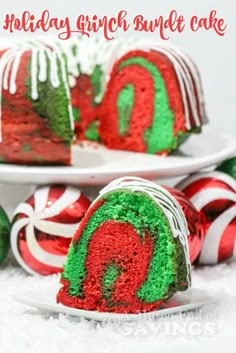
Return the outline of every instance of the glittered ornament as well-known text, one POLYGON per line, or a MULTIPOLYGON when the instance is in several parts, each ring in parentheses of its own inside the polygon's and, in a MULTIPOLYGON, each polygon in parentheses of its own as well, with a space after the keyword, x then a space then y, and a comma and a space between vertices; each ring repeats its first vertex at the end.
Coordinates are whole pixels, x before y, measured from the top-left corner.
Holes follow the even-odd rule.
POLYGON ((236 256, 236 181, 228 175, 217 171, 212 172, 199 173, 186 178, 176 186, 183 191, 198 210, 203 212, 206 218, 205 235, 203 244, 199 259, 199 263, 204 264, 214 264, 232 258, 236 256))
POLYGON ((204 238, 205 218, 203 214, 196 209, 190 200, 186 197, 184 193, 176 189, 167 187, 164 187, 173 195, 180 205, 185 215, 188 227, 189 232, 188 239, 190 259, 191 263, 195 261, 199 255, 201 250, 204 238))
POLYGON ((236 156, 232 158, 225 161, 221 164, 218 166, 216 170, 223 172, 229 175, 235 179, 236 179, 236 156))
POLYGON ((5 258, 8 252, 10 245, 10 223, 8 218, 5 212, 1 206, 0 208, 0 265, 1 265, 5 258))
POLYGON ((11 247, 18 263, 30 274, 35 274, 48 275, 62 271, 66 258, 71 239, 91 202, 82 194, 80 190, 75 188, 62 186, 52 186, 50 187, 42 187, 36 190, 34 194, 27 200, 19 205, 14 213, 14 218, 11 231, 11 247))

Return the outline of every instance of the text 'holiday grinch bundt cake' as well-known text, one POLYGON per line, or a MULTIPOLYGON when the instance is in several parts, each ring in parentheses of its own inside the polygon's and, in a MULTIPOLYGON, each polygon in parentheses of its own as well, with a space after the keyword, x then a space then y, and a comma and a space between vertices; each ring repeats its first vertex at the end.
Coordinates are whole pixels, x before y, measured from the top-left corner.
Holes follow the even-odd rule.
POLYGON ((71 145, 82 140, 92 140, 102 144, 109 148, 156 154, 167 154, 178 147, 192 132, 199 132, 206 118, 201 82, 198 70, 189 57, 175 48, 154 42, 114 40, 110 42, 103 39, 74 37, 74 39, 62 42, 53 41, 48 39, 22 42, 0 52, 0 161, 4 163, 33 164, 46 164, 71 165, 71 145))
POLYGON ((185 217, 181 208, 175 199, 167 190, 155 184, 139 178, 128 177, 119 179, 112 182, 101 191, 97 199, 92 203, 73 238, 69 251, 67 261, 61 279, 62 287, 57 294, 57 302, 75 308, 108 312, 125 313, 134 313, 151 311, 159 308, 164 301, 177 291, 187 289, 190 283, 190 263, 187 239, 188 231, 185 217))

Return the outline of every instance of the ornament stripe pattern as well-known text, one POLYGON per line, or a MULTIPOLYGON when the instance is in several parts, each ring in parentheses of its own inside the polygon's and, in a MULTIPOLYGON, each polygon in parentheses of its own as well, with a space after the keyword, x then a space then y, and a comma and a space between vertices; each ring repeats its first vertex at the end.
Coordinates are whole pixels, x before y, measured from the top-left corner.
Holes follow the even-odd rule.
POLYGON ((61 268, 66 259, 66 256, 61 256, 53 254, 43 249, 38 242, 36 237, 35 230, 38 230, 57 237, 71 238, 78 227, 79 223, 70 224, 66 224, 50 221, 49 219, 56 216, 61 212, 79 199, 81 195, 81 191, 74 189, 66 188, 64 192, 59 199, 55 201, 52 205, 48 207, 48 200, 50 189, 49 187, 45 187, 38 190, 37 189, 34 195, 34 208, 30 205, 26 203, 21 203, 14 212, 14 215, 20 214, 24 214, 27 218, 19 218, 13 225, 11 232, 11 244, 14 255, 21 266, 28 272, 35 275, 35 271, 27 265, 20 255, 18 245, 18 234, 25 226, 26 241, 28 249, 33 257, 34 258, 45 265, 54 267, 61 268))
POLYGON ((204 212, 207 219, 208 225, 199 260, 200 264, 215 264, 220 261, 231 258, 231 257, 236 255, 235 248, 236 250, 236 192, 236 181, 229 176, 221 172, 214 171, 207 173, 198 173, 187 178, 178 184, 177 187, 185 193, 198 210, 204 212), (232 241, 232 237, 234 237, 234 242, 232 241))
POLYGON ((207 263, 216 263, 218 259, 219 251, 219 246, 222 235, 227 227, 229 223, 231 223, 236 216, 236 206, 234 206, 228 209, 222 214, 212 223, 207 232, 203 245, 199 260, 203 265, 207 260, 207 263), (211 240, 214 239, 214 241, 211 240))

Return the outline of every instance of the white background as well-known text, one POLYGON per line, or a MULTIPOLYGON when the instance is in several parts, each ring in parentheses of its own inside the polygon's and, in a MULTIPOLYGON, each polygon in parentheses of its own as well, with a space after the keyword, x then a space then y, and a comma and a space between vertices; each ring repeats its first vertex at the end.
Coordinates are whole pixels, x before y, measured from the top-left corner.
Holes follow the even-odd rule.
MULTIPOLYGON (((24 10, 30 10, 36 17, 45 9, 50 10, 52 16, 63 17, 69 15, 72 23, 79 14, 115 15, 120 9, 126 9, 131 19, 137 14, 142 14, 149 18, 167 15, 171 9, 175 9, 188 19, 193 15, 207 16, 211 9, 217 9, 219 16, 223 17, 227 24, 226 34, 222 39, 213 32, 201 31, 197 33, 193 33, 186 29, 183 34, 171 34, 171 42, 179 46, 191 55, 199 67, 202 76, 205 92, 209 118, 212 124, 236 137, 236 72, 235 68, 236 62, 235 54, 236 38, 236 4, 234 0, 135 0, 118 1, 106 0, 88 0, 84 1, 74 0, 5 0, 0 3, 0 28, 5 13, 14 13, 18 15, 24 10)), ((71 323, 67 324, 67 320, 52 318, 48 320, 41 316, 33 315, 31 311, 26 312, 16 304, 12 304, 9 298, 10 294, 2 298, 2 303, 10 304, 3 313, 3 326, 1 330, 4 334, 5 349, 2 345, 4 352, 24 353, 29 352, 54 352, 51 347, 55 346, 55 353, 59 342, 61 352, 80 351, 89 345, 94 347, 93 353, 98 351, 95 346, 99 348, 108 341, 116 353, 121 346, 123 352, 127 351, 127 345, 133 343, 131 351, 154 352, 216 352, 222 352, 223 348, 230 353, 235 352, 235 339, 233 335, 233 315, 235 316, 235 302, 229 298, 229 293, 235 294, 235 280, 232 269, 221 267, 215 272, 212 267, 209 273, 202 274, 204 278, 209 279, 210 290, 215 288, 219 289, 222 284, 225 290, 228 283, 228 299, 224 305, 219 306, 219 312, 225 331, 215 339, 204 339, 197 343, 199 336, 194 340, 183 341, 178 344, 168 339, 163 346, 158 337, 138 341, 134 344, 135 337, 122 341, 119 335, 115 336, 108 330, 106 337, 106 342, 102 342, 102 332, 97 331, 93 339, 94 330, 90 326, 88 330, 86 324, 71 323), (15 323, 5 325, 4 320, 11 315, 10 309, 15 315, 15 323), (11 327, 15 325, 15 330, 11 327)), ((33 190, 28 187, 23 187, 0 185, 0 203, 5 207, 13 205, 13 197, 15 205, 33 190)), ((38 282, 33 283, 33 279, 24 277, 21 273, 14 274, 12 269, 10 276, 7 272, 3 283, 15 275, 12 285, 4 286, 10 293, 15 291, 17 281, 23 287, 27 285, 31 288, 38 286, 38 282)), ((203 285, 203 281, 198 273, 196 285, 203 285)), ((157 31, 156 34, 146 34, 146 37, 159 39, 157 31)), ((7 33, 0 29, 0 37, 6 37, 7 33)), ((140 37, 145 35, 136 33, 134 34, 140 37)), ((125 35, 133 36, 132 31, 125 35)))

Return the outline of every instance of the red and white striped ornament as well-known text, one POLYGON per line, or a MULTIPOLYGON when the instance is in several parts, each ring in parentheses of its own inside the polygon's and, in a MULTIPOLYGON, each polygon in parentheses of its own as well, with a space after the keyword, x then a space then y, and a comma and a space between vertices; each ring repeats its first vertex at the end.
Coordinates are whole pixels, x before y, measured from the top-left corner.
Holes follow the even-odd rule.
POLYGON ((198 210, 203 212, 206 218, 206 230, 203 244, 199 259, 199 264, 214 264, 231 258, 236 257, 236 181, 228 175, 215 171, 211 172, 199 173, 191 176, 185 179, 176 186, 178 188, 183 191, 198 210))
POLYGON ((83 195, 79 189, 63 186, 53 186, 49 187, 42 187, 36 190, 34 194, 27 200, 19 205, 14 212, 14 218, 11 231, 11 245, 14 256, 20 265, 30 274, 35 274, 48 275, 62 271, 70 243, 73 235, 91 202, 83 195))

